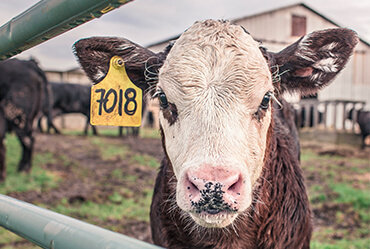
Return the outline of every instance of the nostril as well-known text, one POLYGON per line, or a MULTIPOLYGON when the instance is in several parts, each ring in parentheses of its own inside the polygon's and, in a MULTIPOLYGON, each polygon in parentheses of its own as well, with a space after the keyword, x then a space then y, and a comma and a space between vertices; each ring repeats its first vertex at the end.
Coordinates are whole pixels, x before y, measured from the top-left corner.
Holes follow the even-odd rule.
POLYGON ((185 184, 186 198, 192 203, 198 203, 201 197, 200 188, 201 187, 197 181, 197 178, 188 176, 187 177, 185 180, 185 184))
POLYGON ((234 192, 239 192, 242 184, 242 179, 240 175, 235 179, 237 180, 234 180, 232 184, 228 187, 227 192, 231 192, 236 193, 234 192))
POLYGON ((228 189, 228 191, 231 191, 235 189, 237 184, 237 182, 235 182, 235 183, 231 185, 228 189))
POLYGON ((197 179, 193 177, 193 178, 189 176, 188 176, 186 180, 185 187, 186 185, 187 190, 191 193, 199 192, 199 189, 196 181, 197 179))
POLYGON ((199 190, 197 186, 191 181, 189 181, 189 186, 187 188, 190 190, 199 190))

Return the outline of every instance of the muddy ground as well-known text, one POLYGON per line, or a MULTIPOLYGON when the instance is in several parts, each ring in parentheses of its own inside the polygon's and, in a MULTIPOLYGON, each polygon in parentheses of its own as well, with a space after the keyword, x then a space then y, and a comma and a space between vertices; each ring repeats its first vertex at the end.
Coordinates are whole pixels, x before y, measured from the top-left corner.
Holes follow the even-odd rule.
MULTIPOLYGON (((36 136, 35 153, 52 153, 56 158, 60 157, 69 162, 66 168, 66 163, 58 160, 54 163, 50 163, 46 165, 47 169, 55 172, 63 179, 58 187, 49 190, 45 192, 33 191, 18 193, 12 193, 8 195, 30 203, 41 204, 45 204, 52 207, 63 199, 67 199, 70 204, 75 203, 89 201, 96 203, 104 203, 107 199, 115 190, 124 188, 131 189, 130 193, 141 193, 143 186, 153 188, 155 179, 158 169, 145 167, 141 164, 125 162, 119 155, 108 159, 101 154, 97 144, 92 143, 90 138, 83 136, 57 135, 47 135, 38 133, 36 136), (115 169, 123 169, 127 175, 134 175, 138 176, 134 184, 120 180, 114 180, 110 176, 115 169), (74 169, 79 166, 78 170, 74 169)), ((126 146, 134 153, 153 156, 160 162, 163 154, 160 140, 147 138, 146 139, 127 137, 123 138, 115 137, 103 137, 104 143, 126 146)), ((104 227, 114 226, 122 227, 117 232, 148 242, 152 242, 148 222, 126 219, 121 221, 123 225, 119 226, 120 221, 114 220, 105 221, 103 224, 101 220, 93 222, 97 225, 104 227)), ((76 218, 86 218, 84 217, 73 216, 76 218)), ((127 196, 129 199, 133 196, 127 196)))
MULTIPOLYGON (((107 200, 107 196, 111 195, 118 185, 121 188, 129 188, 135 192, 140 192, 137 188, 144 185, 150 188, 154 181, 158 169, 145 167, 139 164, 133 164, 124 160, 117 156, 112 158, 105 158, 100 155, 98 146, 91 142, 91 138, 82 136, 62 135, 47 135, 38 133, 36 136, 36 152, 50 152, 56 155, 60 155, 82 168, 77 174, 73 167, 58 163, 60 161, 55 159, 55 163, 48 164, 47 168, 56 172, 62 179, 58 187, 45 192, 31 191, 20 193, 12 193, 11 196, 32 203, 44 203, 51 206, 63 199, 67 199, 69 203, 82 202, 89 200, 98 203, 103 203, 107 200), (109 176, 115 169, 124 169, 126 173, 137 175, 136 185, 118 180, 114 181, 109 176)), ((126 146, 134 153, 153 156, 159 161, 161 160, 163 153, 160 140, 148 138, 132 138, 104 137, 104 142, 112 144, 126 146)), ((138 222, 134 219, 126 219, 123 221, 112 220, 104 221, 97 221, 97 225, 108 227, 112 225, 120 227, 119 232, 144 241, 151 242, 149 223, 145 221, 138 222), (115 224, 109 224, 111 222, 115 224)), ((369 154, 370 150, 361 151, 356 148, 348 148, 326 147, 313 143, 303 143, 303 148, 308 148, 318 154, 334 155, 338 156, 362 158, 369 158, 369 154)), ((320 229, 320 226, 339 226, 333 218, 337 211, 349 209, 347 206, 330 204, 313 209, 315 229, 320 229)), ((317 184, 321 181, 320 176, 315 175, 315 173, 310 171, 304 171, 307 185, 317 184)), ((359 225, 359 218, 355 215, 349 214, 347 219, 343 225, 350 229, 359 225)), ((369 175, 363 176, 370 179, 369 175)), ((346 164, 345 159, 342 164, 346 164)))

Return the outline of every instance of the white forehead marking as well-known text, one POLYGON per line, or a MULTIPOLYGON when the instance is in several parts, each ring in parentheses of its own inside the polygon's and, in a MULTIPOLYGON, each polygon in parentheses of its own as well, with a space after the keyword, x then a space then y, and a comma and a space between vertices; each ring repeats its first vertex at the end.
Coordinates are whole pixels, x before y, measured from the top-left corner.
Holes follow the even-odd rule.
POLYGON ((178 39, 167 57, 165 64, 160 70, 158 86, 162 88, 171 102, 175 102, 179 110, 185 108, 191 102, 195 104, 197 100, 202 101, 209 99, 218 99, 220 105, 226 105, 238 101, 249 101, 251 105, 259 103, 265 92, 272 89, 271 75, 267 63, 262 54, 256 41, 239 26, 227 22, 209 21, 199 22, 195 24, 190 28, 178 39))
POLYGON ((223 158, 224 162, 237 159, 238 165, 254 165, 259 168, 262 164, 263 152, 265 148, 266 133, 270 123, 271 112, 267 110, 266 115, 260 122, 255 120, 254 115, 257 111, 265 92, 273 90, 270 70, 257 42, 239 26, 233 25, 216 21, 207 21, 196 24, 190 28, 176 41, 160 71, 158 87, 162 88, 169 102, 176 105, 178 112, 178 121, 171 126, 164 116, 165 112, 161 112, 160 118, 165 136, 166 149, 177 175, 185 163, 218 162, 223 158))

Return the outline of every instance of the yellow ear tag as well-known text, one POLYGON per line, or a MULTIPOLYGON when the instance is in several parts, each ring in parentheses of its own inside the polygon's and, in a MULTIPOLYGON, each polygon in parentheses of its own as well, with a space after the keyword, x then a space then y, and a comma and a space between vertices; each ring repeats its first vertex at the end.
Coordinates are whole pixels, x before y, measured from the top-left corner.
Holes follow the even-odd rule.
POLYGON ((100 82, 92 86, 91 91, 91 108, 90 117, 92 126, 93 125, 125 126, 137 127, 141 125, 142 107, 142 90, 131 82, 126 72, 123 60, 118 56, 113 56, 110 61, 110 64, 108 72, 105 78, 100 82))

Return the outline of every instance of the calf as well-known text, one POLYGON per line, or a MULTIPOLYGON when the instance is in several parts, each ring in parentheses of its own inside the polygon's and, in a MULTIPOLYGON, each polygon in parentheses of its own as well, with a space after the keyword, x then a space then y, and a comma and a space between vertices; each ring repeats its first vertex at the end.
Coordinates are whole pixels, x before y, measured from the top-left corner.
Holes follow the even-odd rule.
MULTIPOLYGON (((90 126, 90 102, 91 96, 90 91, 91 87, 88 85, 75 84, 63 83, 59 83, 51 82, 50 84, 52 92, 52 118, 65 114, 72 113, 80 113, 86 116, 87 119, 84 131, 84 134, 87 135, 88 129, 89 124, 90 126)), ((48 133, 51 127, 56 133, 60 133, 50 121, 48 127, 48 133)), ((42 130, 41 125, 41 117, 39 117, 38 124, 39 130, 42 130)), ((91 125, 94 135, 97 135, 96 127, 92 126, 91 125)), ((45 102, 42 106, 46 106, 45 102)), ((44 115, 48 114, 44 112, 44 115)))
MULTIPOLYGON (((362 139, 362 144, 361 146, 363 150, 366 146, 366 145, 365 141, 367 136, 370 135, 370 111, 365 111, 362 109, 357 111, 356 121, 359 125, 361 133, 362 139)), ((348 119, 353 120, 354 120, 353 114, 354 110, 355 109, 351 109, 348 115, 348 119)))
POLYGON ((314 93, 329 83, 344 66, 358 41, 355 32, 347 29, 332 29, 314 32, 302 38, 278 53, 270 53, 259 45, 244 28, 226 21, 207 20, 196 23, 181 35, 177 41, 163 52, 156 54, 125 39, 95 37, 78 41, 75 45, 75 51, 83 68, 93 82, 98 83, 108 72, 110 58, 118 54, 124 62, 128 75, 135 84, 144 89, 154 89, 150 92, 159 99, 161 110, 159 115, 163 145, 165 153, 156 181, 150 213, 153 240, 156 244, 170 248, 309 248, 312 228, 310 210, 299 161, 299 144, 291 107, 280 97, 283 92, 298 92, 305 95, 314 93), (152 76, 146 81, 145 75, 153 76, 158 71, 156 83, 152 76))
POLYGON ((19 138, 23 151, 22 157, 17 171, 24 171, 29 172, 31 168, 31 163, 34 140, 32 133, 32 124, 34 119, 40 108, 43 93, 47 85, 47 81, 44 72, 38 67, 36 62, 32 60, 28 61, 23 61, 16 59, 11 59, 0 62, 0 150, 0 181, 4 180, 6 176, 5 157, 5 149, 4 140, 6 132, 14 131, 19 138))

